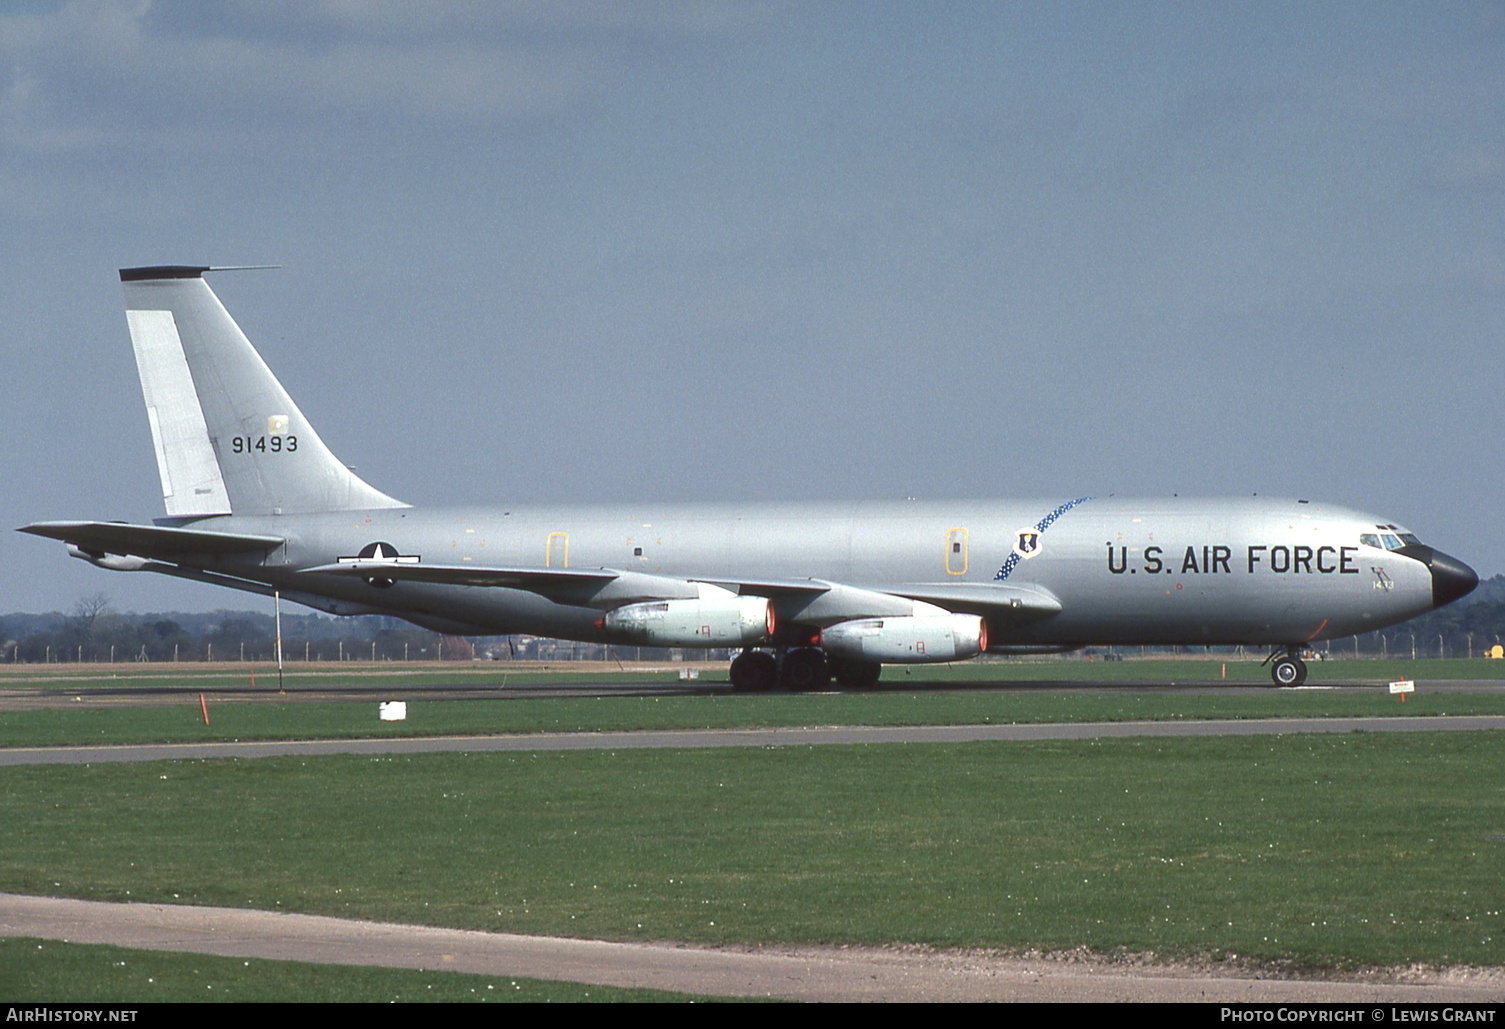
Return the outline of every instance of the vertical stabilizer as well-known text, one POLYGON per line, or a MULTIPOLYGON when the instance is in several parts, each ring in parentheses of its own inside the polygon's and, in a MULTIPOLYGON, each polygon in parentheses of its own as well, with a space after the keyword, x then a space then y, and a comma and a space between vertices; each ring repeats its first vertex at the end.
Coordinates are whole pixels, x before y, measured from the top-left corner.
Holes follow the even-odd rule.
POLYGON ((284 514, 399 507, 406 506, 370 486, 347 468, 327 448, 201 276, 210 268, 168 266, 120 270, 127 303, 127 319, 139 371, 168 516, 181 519, 226 514, 284 514))

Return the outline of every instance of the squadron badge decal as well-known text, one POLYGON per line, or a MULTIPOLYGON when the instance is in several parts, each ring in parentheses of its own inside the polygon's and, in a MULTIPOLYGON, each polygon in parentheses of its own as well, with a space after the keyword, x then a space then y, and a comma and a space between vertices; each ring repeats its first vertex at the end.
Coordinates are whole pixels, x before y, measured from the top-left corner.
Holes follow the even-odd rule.
POLYGON ((1045 531, 1063 514, 1091 498, 1083 497, 1066 502, 1047 514, 1033 527, 1021 529, 1015 534, 1015 544, 994 578, 995 582, 1006 580, 1021 560, 1031 558, 1040 552, 1041 539, 1045 531))

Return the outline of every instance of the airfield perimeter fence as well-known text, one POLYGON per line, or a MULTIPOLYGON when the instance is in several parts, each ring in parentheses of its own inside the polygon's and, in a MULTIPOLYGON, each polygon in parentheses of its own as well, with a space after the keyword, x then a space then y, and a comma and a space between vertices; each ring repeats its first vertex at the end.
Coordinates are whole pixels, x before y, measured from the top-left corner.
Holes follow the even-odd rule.
MULTIPOLYGON (((395 645, 361 637, 335 640, 284 640, 284 663, 493 661, 711 663, 729 661, 736 653, 726 649, 698 650, 603 645, 534 638, 518 641, 503 637, 432 637, 421 647, 408 640, 395 645)), ((276 663, 275 643, 264 639, 179 642, 167 645, 105 643, 31 637, 23 640, 6 639, 0 652, 0 664, 259 663, 276 663)), ((1318 643, 1304 652, 1308 659, 1405 659, 1418 660, 1499 656, 1505 633, 1450 638, 1446 635, 1402 632, 1351 637, 1318 643)), ((993 663, 1057 661, 1186 660, 1264 661, 1270 648, 1253 646, 1196 647, 1129 646, 1088 648, 1060 654, 1018 655, 987 654, 972 660, 993 663)))
MULTIPOLYGON (((284 638, 282 650, 283 663, 374 662, 473 662, 496 661, 561 662, 580 661, 633 662, 729 661, 734 652, 723 649, 707 651, 627 646, 611 646, 529 637, 458 637, 416 632, 411 639, 385 639, 354 635, 331 639, 284 638)), ((258 636, 177 639, 166 641, 80 639, 64 630, 20 637, 0 636, 0 664, 252 663, 276 663, 276 640, 258 636)))
MULTIPOLYGON (((62 614, 0 616, 0 663, 43 664, 75 663, 276 662, 275 619, 257 612, 124 615, 97 610, 62 614)), ((369 616, 341 619, 315 615, 284 615, 282 655, 285 662, 582 661, 716 662, 729 660, 735 652, 724 649, 706 651, 582 643, 527 636, 462 637, 440 635, 391 618, 369 616)), ((1505 603, 1489 602, 1451 606, 1385 630, 1311 644, 1308 658, 1413 659, 1483 657, 1490 651, 1505 655, 1505 603)), ((986 655, 979 660, 1111 661, 1155 658, 1264 660, 1271 648, 1260 646, 1121 646, 1088 648, 1060 655, 1039 655, 1026 658, 986 655)))

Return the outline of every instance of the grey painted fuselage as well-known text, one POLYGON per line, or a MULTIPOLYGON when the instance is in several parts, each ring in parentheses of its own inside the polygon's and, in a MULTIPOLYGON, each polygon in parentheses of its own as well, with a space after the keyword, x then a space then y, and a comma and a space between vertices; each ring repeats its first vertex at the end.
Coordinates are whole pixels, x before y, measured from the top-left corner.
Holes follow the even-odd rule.
MULTIPOLYGON (((271 583, 296 594, 317 577, 321 595, 387 613, 450 620, 478 633, 521 633, 604 641, 597 608, 556 602, 528 590, 397 581, 388 587, 329 576, 301 576, 301 569, 331 564, 374 543, 390 544, 399 554, 446 565, 608 569, 672 578, 734 582, 814 579, 886 594, 910 586, 1040 586, 1060 601, 1061 610, 1022 625, 1007 617, 989 617, 990 638, 996 647, 1110 644, 1283 644, 1351 635, 1409 619, 1434 607, 1433 574, 1422 560, 1360 543, 1386 521, 1329 504, 1263 499, 1126 500, 1110 497, 1080 502, 1039 533, 1038 549, 998 578, 1022 531, 1033 528, 1062 502, 992 501, 725 505, 632 505, 535 509, 392 509, 332 514, 215 518, 194 522, 194 528, 285 537, 288 544, 265 556, 228 558, 206 567, 271 583)), ((856 617, 890 613, 857 607, 837 614, 856 617)), ((989 615, 985 607, 960 601, 950 607, 989 615)), ((795 599, 778 602, 797 618, 795 599)))

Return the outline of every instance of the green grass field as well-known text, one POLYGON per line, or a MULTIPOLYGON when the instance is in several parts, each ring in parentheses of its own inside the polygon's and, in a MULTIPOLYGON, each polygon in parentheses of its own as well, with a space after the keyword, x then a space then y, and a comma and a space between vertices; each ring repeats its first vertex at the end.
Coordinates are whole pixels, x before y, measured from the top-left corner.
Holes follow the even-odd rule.
POLYGON ((1502 964, 1505 917, 1505 754, 1497 734, 1487 732, 704 750, 301 758, 0 769, 0 889, 101 899, 214 904, 527 933, 715 943, 849 943, 1153 952, 1300 966, 1502 964))
MULTIPOLYGON (((1496 733, 1444 733, 722 750, 302 758, 0 769, 0 890, 106 899, 216 904, 520 932, 713 943, 897 943, 1213 957, 1270 966, 1505 965, 1505 752, 1496 733)), ((377 722, 374 702, 228 701, 213 692, 247 685, 245 671, 153 670, 125 687, 181 690, 179 703, 16 711, 0 713, 0 745, 839 724, 879 725, 1505 713, 1505 695, 1428 692, 1428 679, 1494 678, 1493 661, 1430 662, 1388 670, 1371 661, 1314 663, 1312 683, 1416 677, 1420 691, 1403 704, 1380 690, 1272 691, 1256 663, 1229 665, 1228 680, 1252 686, 1229 694, 1114 687, 1141 681, 1222 683, 1221 661, 1015 662, 887 671, 884 689, 870 693, 412 700, 406 723, 377 722), (972 688, 981 681, 1100 681, 1111 688, 1004 692, 972 688), (207 691, 211 726, 200 724, 196 690, 207 691)), ((385 999, 426 994, 453 1001, 501 980, 268 963, 0 941, 0 995, 42 999, 196 999, 212 985, 230 999, 385 999)), ((320 669, 299 683, 386 687, 499 685, 495 666, 458 666, 443 677, 382 669, 320 669)), ((519 980, 513 999, 638 999, 614 990, 519 980)), ((50 667, 30 681, 92 689, 117 672, 50 667)), ((625 681, 617 669, 588 674, 568 666, 527 673, 530 683, 625 681)), ((6 668, 0 690, 27 681, 6 668)), ((642 681, 669 681, 673 673, 638 673, 642 681)))
POLYGON ((1267 717, 1361 717, 1399 715, 1505 714, 1505 694, 1418 693, 1405 703, 1379 691, 1356 693, 1250 691, 1247 695, 1213 696, 1147 691, 1128 693, 903 693, 815 695, 628 697, 410 701, 405 722, 380 722, 376 702, 209 702, 210 725, 203 725, 196 696, 170 706, 49 709, 0 713, 0 747, 305 738, 328 739, 548 732, 731 728, 851 724, 870 725, 918 725, 1258 718, 1267 717))

